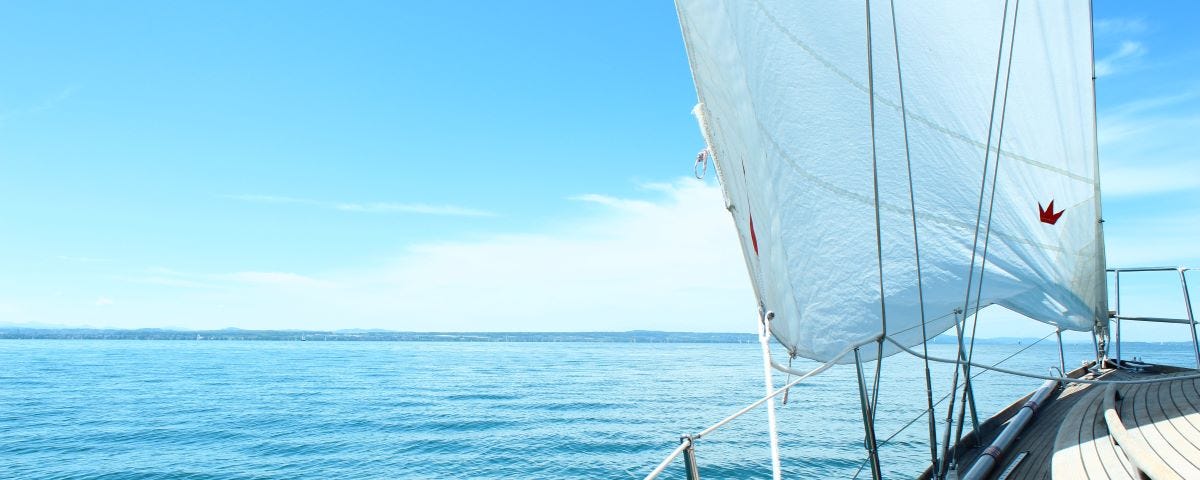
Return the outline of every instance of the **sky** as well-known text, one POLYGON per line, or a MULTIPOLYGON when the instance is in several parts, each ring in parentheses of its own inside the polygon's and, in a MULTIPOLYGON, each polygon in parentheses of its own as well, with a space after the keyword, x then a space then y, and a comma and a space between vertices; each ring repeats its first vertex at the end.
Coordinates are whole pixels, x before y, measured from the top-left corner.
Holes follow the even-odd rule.
MULTIPOLYGON (((3 0, 0 11, 0 324, 117 327, 297 329, 374 328, 423 331, 592 331, 655 330, 749 332, 755 329, 754 301, 733 228, 714 178, 691 179, 693 159, 704 145, 690 111, 696 100, 674 8, 667 1, 539 2, 76 2, 3 0)), ((1096 1, 1095 19, 1103 203, 1110 265, 1200 265, 1200 41, 1193 25, 1200 3, 1096 1)), ((1184 340, 1185 327, 1153 325, 1131 339, 1184 340)), ((1023 335, 1022 327, 1000 320, 982 336, 1023 335)), ((1179 287, 1149 284, 1148 293, 1179 287)))

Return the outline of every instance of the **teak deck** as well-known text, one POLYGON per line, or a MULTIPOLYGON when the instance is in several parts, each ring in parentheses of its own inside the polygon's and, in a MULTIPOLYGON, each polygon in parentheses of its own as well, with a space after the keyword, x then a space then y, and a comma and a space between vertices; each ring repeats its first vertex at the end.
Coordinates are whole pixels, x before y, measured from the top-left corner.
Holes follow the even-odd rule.
MULTIPOLYGON (((989 478, 1020 479, 1120 479, 1159 478, 1200 479, 1200 379, 1180 379, 1148 384, 1118 385, 1114 411, 1127 432, 1123 436, 1127 445, 1117 442, 1105 419, 1105 397, 1112 394, 1105 385, 1072 384, 1058 389, 1050 401, 1037 412, 1037 416, 1000 460, 989 478), (1150 475, 1139 472, 1135 464, 1150 475)), ((1106 370, 1099 378, 1111 380, 1124 380, 1187 375, 1197 371, 1166 367, 1153 366, 1139 373, 1122 370, 1106 370)), ((1022 399, 984 424, 986 446, 1026 399, 1022 399)), ((969 466, 973 463, 982 448, 975 446, 959 453, 959 465, 969 466)), ((975 445, 973 438, 964 438, 964 445, 975 445)), ((1084 373, 1078 369, 1072 376, 1084 373)))

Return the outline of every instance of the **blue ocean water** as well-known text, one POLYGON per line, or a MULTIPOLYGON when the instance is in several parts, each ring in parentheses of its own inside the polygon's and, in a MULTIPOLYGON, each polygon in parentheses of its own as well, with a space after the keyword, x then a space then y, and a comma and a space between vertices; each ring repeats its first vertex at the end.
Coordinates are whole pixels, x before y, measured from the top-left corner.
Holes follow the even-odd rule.
MULTIPOLYGON (((745 344, 134 341, 0 340, 0 478, 641 478, 678 444, 679 434, 694 433, 763 395, 759 346, 745 344)), ((788 404, 778 410, 785 474, 797 478, 850 478, 864 459, 861 420, 853 366, 839 366, 790 391, 788 404)), ((769 478, 765 413, 760 408, 697 443, 697 455, 703 478, 769 478)), ((903 354, 885 359, 877 423, 881 441, 918 415, 925 406, 922 362, 903 354)), ((928 463, 927 425, 923 417, 881 448, 887 476, 903 478, 917 475, 928 463)), ((976 378, 980 412, 989 415, 1036 387, 1039 381, 988 373, 976 378)), ((1189 345, 1141 345, 1124 347, 1149 361, 1187 365, 1193 360, 1189 345)), ((1058 362, 1058 349, 1048 342, 1029 349, 1004 365, 1040 373, 1058 362)), ((976 352, 977 361, 993 363, 1021 347, 1014 345, 980 345, 976 352)), ((949 390, 949 367, 934 365, 935 392, 940 396, 949 390)), ((1067 345, 1068 367, 1086 357, 1091 345, 1067 345)), ((931 345, 931 354, 953 357, 951 345, 931 345)), ((677 461, 663 478, 682 478, 682 465, 677 461)))

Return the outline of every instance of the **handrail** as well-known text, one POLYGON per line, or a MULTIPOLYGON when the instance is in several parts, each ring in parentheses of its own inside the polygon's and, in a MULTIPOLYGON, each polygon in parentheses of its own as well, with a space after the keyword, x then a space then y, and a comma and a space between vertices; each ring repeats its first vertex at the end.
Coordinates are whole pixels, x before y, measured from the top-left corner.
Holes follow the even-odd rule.
POLYGON ((826 362, 807 372, 798 372, 781 366, 772 361, 772 367, 790 373, 798 374, 800 376, 789 383, 732 414, 720 421, 694 435, 681 437, 681 444, 670 454, 652 471, 646 476, 644 480, 653 480, 665 470, 678 456, 694 446, 695 441, 707 435, 766 402, 768 400, 782 394, 805 379, 820 373, 837 364, 840 359, 861 346, 880 341, 883 337, 882 334, 861 341, 846 348, 826 362))
POLYGON ((650 480, 655 478, 663 472, 670 464, 674 460, 687 449, 692 447, 692 439, 686 437, 681 442, 681 444, 673 451, 652 471, 646 476, 646 480, 650 480))
POLYGON ((950 359, 924 355, 905 346, 888 335, 884 339, 892 343, 905 352, 917 357, 940 363, 953 364, 969 364, 974 368, 978 368, 1030 378, 1056 381, 1066 383, 1130 385, 1159 383, 1167 381, 1186 379, 1200 379, 1200 373, 1164 378, 1150 378, 1138 380, 1107 380, 1076 378, 1043 375, 1024 372, 1017 370, 991 366, 973 362, 962 362, 950 359))
POLYGON ((1121 360, 1122 335, 1121 320, 1183 324, 1188 325, 1192 339, 1197 371, 1200 370, 1200 339, 1197 334, 1196 321, 1194 316, 1187 284, 1186 272, 1193 269, 1180 266, 1178 267, 1146 267, 1110 268, 1105 271, 1114 275, 1114 304, 1115 310, 1109 314, 1116 321, 1115 350, 1115 356, 1119 365, 1121 360), (1126 273, 1145 272, 1177 272, 1181 287, 1186 315, 1186 319, 1121 315, 1120 274, 1126 273))
POLYGON ((1169 271, 1187 271, 1193 269, 1189 267, 1131 267, 1127 268, 1110 268, 1106 270, 1108 273, 1127 272, 1146 272, 1169 271))
POLYGON ((1122 320, 1137 321, 1157 323, 1163 323, 1188 324, 1192 323, 1187 319, 1183 319, 1163 317, 1154 317, 1132 316, 1113 315, 1111 318, 1122 320))

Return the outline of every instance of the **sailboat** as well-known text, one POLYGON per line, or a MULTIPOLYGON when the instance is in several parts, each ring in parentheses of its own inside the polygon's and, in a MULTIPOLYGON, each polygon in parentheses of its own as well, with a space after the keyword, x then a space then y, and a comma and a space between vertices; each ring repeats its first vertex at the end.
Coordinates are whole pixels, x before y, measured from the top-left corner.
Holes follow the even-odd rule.
MULTIPOLYGON (((1147 320, 1110 311, 1108 279, 1113 275, 1118 298, 1120 275, 1146 271, 1177 272, 1186 298, 1186 268, 1110 269, 1106 268, 1099 174, 1091 2, 1084 1, 996 0, 902 1, 675 0, 698 99, 695 112, 706 147, 696 161, 715 165, 727 209, 733 217, 756 299, 766 396, 708 429, 682 438, 679 447, 646 478, 654 478, 680 456, 689 478, 699 478, 701 470, 693 448, 697 440, 753 408, 767 407, 774 479, 781 476, 774 401, 788 387, 838 364, 855 364, 866 454, 873 478, 882 477, 874 424, 881 363, 890 355, 907 354, 924 359, 930 455, 926 478, 994 478, 998 475, 1079 477, 1085 470, 1058 461, 1058 444, 1027 447, 1017 460, 1012 445, 1032 439, 1021 430, 1037 422, 1044 431, 1037 438, 1064 436, 1069 422, 1090 426, 1098 411, 1118 418, 1103 429, 1111 444, 1121 433, 1121 390, 1196 381, 1195 371, 1122 362, 1109 330, 1121 320, 1147 320), (1057 375, 1042 375, 990 367, 973 362, 974 328, 967 327, 988 306, 998 306, 1052 326, 1060 335, 1063 330, 1091 332, 1096 357, 1070 373, 1061 357, 1057 375), (986 368, 1045 379, 1044 386, 991 419, 978 420, 971 386, 972 368, 986 368), (938 428, 929 362, 954 363, 946 423, 938 428), (956 358, 933 358, 926 347, 931 339, 953 328, 959 341, 956 358), (821 362, 813 371, 796 371, 771 359, 771 348, 782 348, 788 357, 821 362), (773 371, 796 377, 782 388, 772 380, 773 371), (1057 420, 1037 411, 1048 404, 1062 410, 1057 420), (1075 414, 1068 404, 1095 407, 1075 414), (863 373, 874 362, 875 379, 863 373)), ((1129 477, 1175 470, 1156 463, 1126 434, 1106 462, 1122 465, 1129 477)), ((1187 319, 1157 319, 1189 324, 1200 370, 1200 349, 1188 300, 1187 319)), ((1078 435, 1063 445, 1086 444, 1078 435)))

